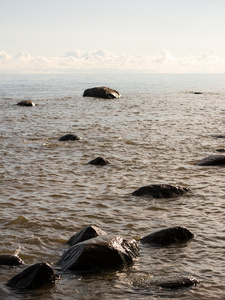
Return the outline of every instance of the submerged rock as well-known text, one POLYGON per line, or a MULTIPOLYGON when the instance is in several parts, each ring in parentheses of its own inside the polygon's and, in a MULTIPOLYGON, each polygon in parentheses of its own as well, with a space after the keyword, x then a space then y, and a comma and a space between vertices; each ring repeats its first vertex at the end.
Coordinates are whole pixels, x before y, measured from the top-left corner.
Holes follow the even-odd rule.
POLYGON ((170 185, 166 184, 154 184, 152 185, 148 185, 140 188, 136 190, 131 194, 134 196, 141 196, 157 198, 169 198, 179 196, 187 192, 191 192, 191 190, 189 188, 181 186, 170 185))
POLYGON ((50 265, 44 262, 42 263, 38 263, 31 266, 27 268, 9 280, 7 284, 9 287, 21 289, 34 289, 41 288, 44 284, 54 283, 57 278, 57 275, 55 275, 53 270, 50 265))
POLYGON ((95 226, 89 226, 84 228, 70 238, 67 243, 72 246, 86 240, 97 237, 98 236, 107 235, 104 231, 99 228, 95 226))
POLYGON ((68 249, 62 256, 59 260, 57 264, 61 266, 63 270, 71 270, 75 271, 79 273, 86 272, 95 272, 100 271, 106 269, 113 269, 125 265, 132 263, 135 258, 139 256, 139 250, 137 242, 133 240, 128 241, 119 236, 114 237, 110 237, 106 235, 96 237, 77 244, 68 249))
POLYGON ((98 157, 94 159, 89 162, 88 164, 102 166, 104 166, 111 163, 107 160, 101 157, 98 157))
POLYGON ((195 165, 204 166, 214 166, 225 165, 225 155, 211 155, 209 156, 204 158, 196 162, 195 161, 195 165))
POLYGON ((0 257, 0 265, 7 265, 14 266, 24 264, 24 263, 18 256, 14 255, 9 255, 1 254, 0 257))
POLYGON ((107 99, 120 98, 121 96, 119 92, 108 87, 93 87, 95 88, 90 88, 85 90, 83 94, 83 97, 88 97, 103 98, 107 99))
POLYGON ((194 238, 194 234, 184 227, 177 226, 179 227, 173 227, 161 230, 153 233, 146 236, 141 239, 141 243, 148 244, 154 246, 168 246, 173 244, 184 243, 185 243, 194 238))
POLYGON ((167 280, 169 281, 159 282, 155 284, 158 286, 167 289, 177 289, 194 286, 198 284, 199 284, 199 282, 196 278, 192 277, 183 277, 179 278, 180 277, 173 279, 174 278, 167 280))
POLYGON ((30 100, 23 100, 19 102, 18 101, 17 105, 22 106, 27 106, 31 107, 35 106, 35 103, 30 100))
POLYGON ((58 141, 71 141, 80 140, 80 137, 76 135, 72 134, 68 134, 61 136, 58 141))

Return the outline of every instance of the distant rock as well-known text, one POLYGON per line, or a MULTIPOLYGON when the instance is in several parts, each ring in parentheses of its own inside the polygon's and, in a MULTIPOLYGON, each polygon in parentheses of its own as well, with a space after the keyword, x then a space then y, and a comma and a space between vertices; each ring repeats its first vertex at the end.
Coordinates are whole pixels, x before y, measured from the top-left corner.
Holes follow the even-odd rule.
POLYGON ((102 166, 104 166, 111 163, 107 160, 101 157, 98 157, 94 159, 89 162, 88 164, 102 166))
POLYGON ((154 246, 168 246, 174 244, 185 243, 194 238, 194 234, 184 227, 177 226, 179 227, 173 227, 161 230, 153 233, 146 236, 141 239, 141 243, 146 244, 148 244, 154 246))
POLYGON ((93 87, 95 88, 90 88, 85 90, 83 94, 83 97, 89 97, 102 98, 109 99, 120 98, 121 96, 119 92, 108 87, 93 87))
POLYGON ((73 134, 68 134, 61 136, 58 141, 72 141, 78 140, 82 139, 78 136, 73 134))
POLYGON ((0 265, 7 265, 14 266, 24 264, 24 262, 19 257, 15 255, 11 255, 1 254, 0 257, 0 265))
POLYGON ((69 248, 62 256, 59 260, 57 264, 61 266, 63 270, 72 270, 78 273, 89 272, 97 272, 106 269, 114 269, 132 263, 135 258, 139 256, 139 250, 137 242, 133 240, 128 241, 119 236, 113 237, 107 235, 103 236, 99 236, 79 243, 69 248))
POLYGON ((194 94, 199 95, 200 94, 204 94, 201 92, 194 92, 194 94))
POLYGON ((89 226, 84 228, 70 238, 67 243, 72 246, 76 244, 92 238, 94 238, 98 236, 107 235, 104 231, 99 228, 95 226, 89 226))
POLYGON ((204 166, 220 166, 225 165, 225 155, 211 155, 209 156, 204 158, 194 163, 195 165, 204 166))
POLYGON ((7 285, 10 287, 20 289, 34 289, 41 288, 44 284, 54 283, 57 278, 57 276, 54 272, 50 265, 44 262, 45 263, 38 263, 31 266, 19 273, 8 281, 7 285))
POLYGON ((131 194, 134 196, 140 196, 158 198, 170 198, 174 197, 179 196, 187 192, 191 192, 191 190, 189 188, 181 186, 178 186, 166 184, 155 184, 151 185, 148 185, 140 188, 136 190, 131 194))
POLYGON ((221 138, 221 139, 225 138, 225 135, 219 134, 217 135, 212 135, 212 137, 217 138, 221 138))
POLYGON ((217 152, 225 152, 225 149, 223 148, 219 148, 221 149, 216 149, 217 152))
POLYGON ((17 105, 22 106, 28 106, 32 107, 35 106, 35 103, 30 100, 23 100, 19 102, 18 101, 17 105))

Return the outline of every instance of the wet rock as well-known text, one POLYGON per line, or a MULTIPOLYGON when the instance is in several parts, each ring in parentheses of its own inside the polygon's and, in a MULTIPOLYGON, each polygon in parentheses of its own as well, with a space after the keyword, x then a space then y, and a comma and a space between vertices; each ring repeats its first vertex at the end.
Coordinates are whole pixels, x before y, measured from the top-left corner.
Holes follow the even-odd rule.
POLYGON ((108 87, 93 87, 95 88, 86 89, 83 94, 83 97, 88 97, 103 98, 107 99, 120 98, 121 96, 119 92, 108 87))
POLYGON ((221 139, 225 138, 225 135, 220 134, 218 135, 212 135, 212 137, 217 138, 221 138, 221 139))
POLYGON ((111 163, 107 160, 101 157, 98 157, 94 159, 89 162, 88 164, 102 166, 104 166, 111 163))
POLYGON ((216 149, 217 152, 225 152, 225 149, 223 148, 219 148, 221 149, 216 149))
POLYGON ((167 289, 177 289, 194 286, 198 284, 199 284, 199 282, 196 278, 190 277, 180 277, 182 278, 168 279, 170 280, 163 282, 159 282, 155 284, 158 286, 167 289))
POLYGON ((4 254, 0 255, 0 265, 5 265, 14 266, 24 264, 24 263, 18 256, 14 255, 7 255, 4 254))
POLYGON ((80 137, 76 135, 72 134, 68 134, 61 136, 58 141, 71 141, 80 140, 80 137))
POLYGON ((106 235, 106 233, 102 230, 99 228, 95 226, 89 226, 84 228, 70 238, 67 243, 72 246, 76 244, 92 238, 94 238, 98 236, 106 235))
POLYGON ((204 166, 218 166, 225 165, 225 155, 211 155, 209 156, 204 158, 196 162, 195 161, 195 165, 204 166))
POLYGON ((199 95, 200 94, 204 94, 201 92, 194 92, 194 94, 199 95))
POLYGON ((141 239, 141 243, 146 244, 148 244, 154 246, 168 246, 174 244, 186 243, 187 242, 193 238, 194 238, 194 234, 184 227, 177 226, 179 227, 173 227, 161 230, 153 233, 146 236, 141 239))
POLYGON ((31 107, 35 106, 35 103, 30 100, 23 100, 19 102, 18 101, 17 105, 22 106, 27 106, 31 107))
POLYGON ((7 284, 9 287, 21 289, 36 289, 41 287, 46 284, 53 283, 54 283, 57 278, 57 276, 54 272, 50 265, 44 262, 42 263, 38 263, 31 266, 27 268, 9 280, 7 284))
POLYGON ((95 238, 87 240, 73 246, 66 251, 64 253, 58 262, 58 263, 62 268, 64 270, 72 270, 78 273, 89 272, 97 272, 106 269, 114 269, 121 266, 129 264, 139 255, 139 250, 137 242, 133 240, 128 241, 119 236, 113 237, 107 235, 103 236, 99 236, 95 238))
POLYGON ((152 185, 148 185, 140 188, 136 190, 131 194, 134 196, 140 196, 158 198, 169 198, 179 196, 187 192, 191 192, 191 190, 189 188, 181 186, 170 185, 166 184, 154 184, 152 185))

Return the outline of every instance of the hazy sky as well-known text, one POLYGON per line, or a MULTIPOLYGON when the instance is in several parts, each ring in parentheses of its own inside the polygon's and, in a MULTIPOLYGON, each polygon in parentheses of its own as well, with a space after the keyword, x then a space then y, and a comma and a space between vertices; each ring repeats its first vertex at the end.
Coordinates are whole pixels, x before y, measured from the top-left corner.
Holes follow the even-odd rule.
MULTIPOLYGON (((126 60, 130 69, 137 67, 142 63, 145 70, 148 62, 149 71, 154 71, 157 65, 151 68, 151 64, 159 63, 163 60, 174 64, 171 71, 178 71, 179 64, 185 72, 184 64, 189 65, 190 72, 190 60, 200 63, 199 67, 204 67, 201 59, 214 64, 212 71, 222 72, 224 67, 225 53, 225 41, 224 37, 225 21, 225 0, 40 0, 36 1, 28 0, 0 0, 0 72, 8 69, 19 68, 19 59, 23 58, 28 63, 27 68, 32 68, 31 58, 37 70, 49 66, 54 69, 54 63, 58 70, 61 58, 61 64, 66 65, 71 71, 76 69, 76 62, 81 70, 84 65, 84 59, 91 59, 91 68, 94 68, 94 64, 99 62, 99 51, 101 48, 101 62, 103 67, 105 57, 106 64, 105 68, 114 63, 114 68, 118 68, 122 59, 126 60), (69 55, 71 59, 71 69, 68 60, 69 55), (61 57, 67 57, 66 63, 61 57), (48 58, 51 58, 51 64, 49 65, 48 58)), ((168 66, 164 70, 160 64, 160 72, 169 71, 168 66)), ((201 71, 210 71, 209 68, 201 71)), ((87 62, 84 67, 88 69, 87 62)))

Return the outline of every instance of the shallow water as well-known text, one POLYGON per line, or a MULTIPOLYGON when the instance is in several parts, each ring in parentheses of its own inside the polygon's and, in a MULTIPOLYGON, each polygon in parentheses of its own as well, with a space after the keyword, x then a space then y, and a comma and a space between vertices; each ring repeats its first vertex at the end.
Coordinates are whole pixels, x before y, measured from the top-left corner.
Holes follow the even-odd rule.
POLYGON ((197 299, 223 299, 225 285, 224 263, 225 229, 224 224, 225 208, 224 167, 201 167, 193 165, 195 161, 211 154, 217 154, 216 149, 225 148, 223 139, 217 139, 211 135, 225 134, 225 75, 95 74, 74 75, 0 75, 0 150, 1 154, 0 169, 0 223, 1 229, 0 254, 12 254, 19 248, 21 257, 27 265, 44 261, 50 263, 62 277, 55 285, 33 292, 17 292, 4 285, 12 277, 25 267, 1 267, 0 294, 4 292, 4 299, 154 299, 162 298, 197 299), (78 276, 71 272, 61 274, 54 265, 67 247, 65 243, 73 234, 88 225, 95 225, 110 234, 121 235, 126 238, 139 238, 160 229, 178 225, 186 227, 195 234, 195 239, 186 245, 163 248, 140 247, 140 256, 132 266, 117 271, 85 276, 78 276), (193 193, 174 199, 151 199, 132 197, 131 193, 139 187, 154 183, 165 183, 189 186, 193 193), (173 291, 152 287, 150 281, 163 277, 185 276, 195 276, 201 283, 194 287, 173 291), (86 88, 102 85, 110 86, 122 94, 121 99, 109 100, 81 97, 86 88), (113 164, 103 167, 98 167, 86 164, 98 156, 103 156, 113 164), (73 142, 58 142, 59 137, 67 133, 78 134, 83 139, 73 142), (25 99, 32 99, 37 105, 33 107, 19 107, 14 104, 25 99), (202 92, 199 96, 193 92, 202 92))

